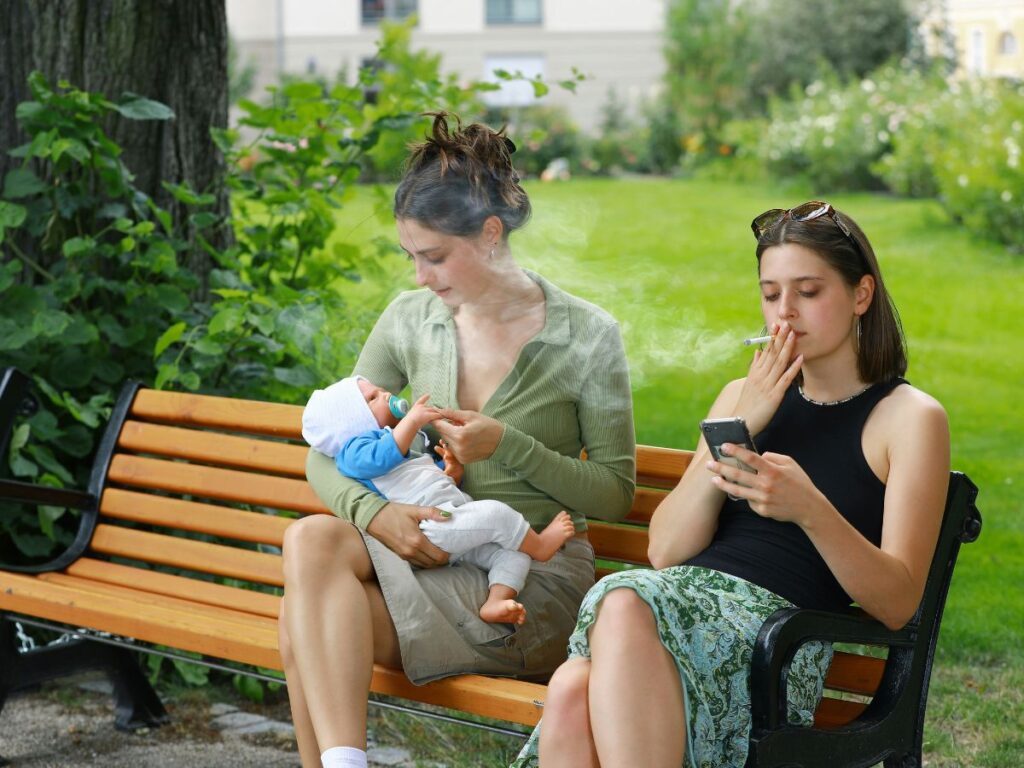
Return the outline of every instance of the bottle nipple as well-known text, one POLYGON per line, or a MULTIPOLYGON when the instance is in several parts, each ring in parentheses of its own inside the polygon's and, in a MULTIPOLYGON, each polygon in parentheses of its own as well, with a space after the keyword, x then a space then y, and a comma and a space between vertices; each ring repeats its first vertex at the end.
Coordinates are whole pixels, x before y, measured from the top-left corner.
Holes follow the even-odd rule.
POLYGON ((395 395, 391 395, 388 402, 389 409, 396 419, 400 419, 409 411, 409 405, 408 401, 395 395))

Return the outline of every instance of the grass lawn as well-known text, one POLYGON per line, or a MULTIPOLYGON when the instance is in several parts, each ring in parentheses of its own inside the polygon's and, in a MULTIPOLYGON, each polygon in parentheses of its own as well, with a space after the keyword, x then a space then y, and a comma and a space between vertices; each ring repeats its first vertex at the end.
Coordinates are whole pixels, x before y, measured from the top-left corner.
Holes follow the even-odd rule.
MULTIPOLYGON (((1015 401, 1024 375, 1024 318, 1019 311, 1024 290, 1024 258, 1011 256, 999 245, 980 241, 949 222, 937 203, 860 194, 829 198, 858 221, 872 240, 891 294, 900 310, 910 349, 909 381, 938 398, 949 412, 953 443, 953 468, 966 472, 980 488, 978 504, 984 519, 982 538, 962 551, 946 609, 929 707, 925 752, 929 766, 1024 766, 1024 522, 1018 512, 1024 473, 1024 416, 1015 401)), ((744 375, 751 353, 738 342, 761 329, 751 218, 769 207, 787 207, 816 196, 812 191, 685 180, 640 179, 579 181, 530 185, 534 220, 511 240, 518 260, 573 293, 603 306, 622 324, 633 381, 637 436, 642 443, 691 448, 697 440, 697 424, 726 380, 744 375)), ((347 239, 368 239, 382 233, 393 239, 393 227, 371 215, 380 199, 364 193, 342 211, 342 235, 347 239)), ((395 290, 412 285, 410 267, 397 258, 388 267, 395 290)), ((489 755, 463 765, 495 765, 510 746, 496 739, 489 755)), ((477 741, 462 754, 483 754, 484 744, 477 741)))

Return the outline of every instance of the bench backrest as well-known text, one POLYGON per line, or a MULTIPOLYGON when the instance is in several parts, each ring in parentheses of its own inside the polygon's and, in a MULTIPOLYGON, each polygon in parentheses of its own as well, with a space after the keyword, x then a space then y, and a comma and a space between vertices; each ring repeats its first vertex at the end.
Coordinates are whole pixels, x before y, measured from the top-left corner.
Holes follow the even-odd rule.
MULTIPOLYGON (((330 514, 305 480, 306 446, 301 437, 301 407, 237 399, 140 389, 131 384, 122 391, 97 455, 90 487, 97 517, 91 537, 81 537, 60 565, 70 574, 118 585, 128 580, 153 592, 243 610, 259 616, 276 617, 283 577, 280 553, 284 532, 292 520, 305 514, 330 514)), ((623 567, 647 566, 647 526, 658 503, 677 482, 693 455, 688 451, 642 446, 638 448, 638 488, 631 512, 623 523, 590 522, 590 535, 598 560, 598 576, 623 567)), ((885 660, 841 651, 836 655, 825 686, 832 691, 862 697, 858 700, 825 698, 815 721, 824 726, 847 723, 860 713, 883 679, 885 660)))

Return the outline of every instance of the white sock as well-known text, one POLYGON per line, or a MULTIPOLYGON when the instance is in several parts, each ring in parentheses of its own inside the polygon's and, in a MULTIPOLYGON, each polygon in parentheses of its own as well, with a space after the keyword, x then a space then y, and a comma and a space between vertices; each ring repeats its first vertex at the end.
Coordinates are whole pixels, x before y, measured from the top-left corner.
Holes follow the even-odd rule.
POLYGON ((366 752, 360 749, 349 747, 333 747, 322 753, 321 760, 323 768, 367 768, 367 757, 366 752))

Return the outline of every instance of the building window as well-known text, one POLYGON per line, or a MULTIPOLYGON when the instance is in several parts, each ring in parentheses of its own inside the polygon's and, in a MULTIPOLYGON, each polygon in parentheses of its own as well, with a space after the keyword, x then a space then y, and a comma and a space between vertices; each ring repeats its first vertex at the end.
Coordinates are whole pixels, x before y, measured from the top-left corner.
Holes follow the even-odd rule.
POLYGON ((984 32, 978 29, 971 30, 969 41, 968 64, 968 71, 973 74, 984 74, 985 69, 984 32))
POLYGON ((491 24, 541 24, 541 0, 487 0, 486 9, 486 23, 491 24))
POLYGON ((1015 37, 1011 32, 1007 31, 1002 33, 999 39, 998 50, 1000 55, 1004 55, 1009 56, 1016 55, 1018 49, 1017 46, 1017 41, 1015 37))
POLYGON ((544 56, 527 54, 525 55, 494 55, 485 57, 485 68, 483 80, 499 84, 499 90, 485 92, 482 97, 487 105, 493 107, 509 107, 529 105, 536 102, 532 85, 520 79, 509 81, 501 80, 494 75, 494 70, 504 70, 512 74, 519 73, 529 79, 544 77, 544 56))
POLYGON ((401 20, 417 12, 417 0, 361 0, 362 24, 376 24, 383 20, 401 20))

